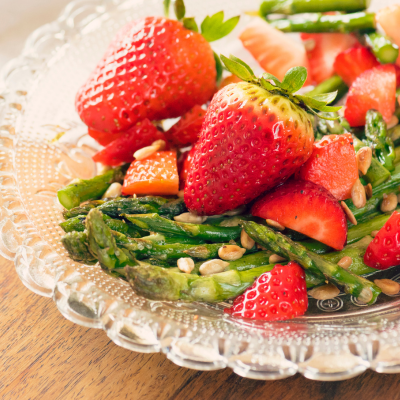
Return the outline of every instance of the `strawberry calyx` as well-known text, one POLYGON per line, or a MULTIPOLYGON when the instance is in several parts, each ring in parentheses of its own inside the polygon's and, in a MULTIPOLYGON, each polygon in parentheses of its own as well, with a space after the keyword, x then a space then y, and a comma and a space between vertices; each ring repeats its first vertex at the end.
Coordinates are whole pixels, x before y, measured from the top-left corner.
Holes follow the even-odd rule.
POLYGON ((338 116, 334 117, 327 116, 322 113, 339 111, 342 107, 327 106, 337 97, 337 91, 319 95, 310 96, 306 94, 300 95, 295 93, 301 89, 306 81, 307 77, 307 68, 300 66, 291 68, 286 73, 283 80, 279 81, 274 75, 266 72, 257 78, 251 68, 244 62, 238 58, 232 55, 228 58, 222 55, 220 57, 226 68, 232 73, 244 81, 255 84, 270 92, 276 93, 286 97, 294 103, 309 112, 323 119, 332 120, 339 118, 338 116))

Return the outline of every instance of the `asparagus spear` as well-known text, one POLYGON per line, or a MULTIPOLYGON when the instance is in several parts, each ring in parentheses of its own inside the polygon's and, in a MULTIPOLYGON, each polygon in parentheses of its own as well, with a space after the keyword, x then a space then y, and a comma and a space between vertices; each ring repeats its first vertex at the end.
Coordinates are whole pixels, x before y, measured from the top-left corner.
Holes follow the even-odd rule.
MULTIPOLYGON (((159 208, 158 213, 163 216, 170 218, 179 215, 188 211, 183 199, 177 199, 168 202, 164 204, 159 208)), ((135 212, 126 212, 132 214, 135 212)))
POLYGON ((109 170, 103 174, 88 180, 84 180, 80 179, 57 191, 57 195, 60 203, 68 210, 79 205, 83 202, 89 200, 101 198, 108 188, 113 182, 122 182, 129 165, 125 165, 109 170))
POLYGON ((322 82, 318 85, 312 90, 306 93, 307 95, 312 96, 320 95, 332 92, 339 91, 334 101, 339 101, 346 93, 348 91, 348 87, 338 75, 335 75, 322 82))
POLYGON ((373 148, 377 158, 382 165, 390 171, 394 169, 394 161, 395 157, 394 152, 394 145, 387 132, 387 126, 381 114, 375 110, 369 110, 366 115, 365 135, 367 144, 373 148))
POLYGON ((324 277, 337 285, 342 286, 345 292, 351 294, 361 301, 372 305, 381 291, 376 285, 364 278, 357 276, 334 264, 326 260, 321 256, 311 252, 299 244, 292 241, 283 235, 265 226, 259 225, 251 221, 244 221, 243 226, 247 234, 258 243, 281 256, 296 261, 306 269, 308 269, 317 276, 322 278, 324 277))
POLYGON ((61 241, 68 253, 70 258, 75 261, 86 264, 91 265, 96 263, 97 259, 93 256, 89 250, 87 242, 87 234, 84 232, 68 232, 61 240, 61 241))
POLYGON ((120 198, 122 199, 111 200, 104 203, 98 207, 101 212, 113 218, 117 218, 126 213, 138 213, 142 214, 151 213, 155 213, 158 211, 153 202, 153 205, 147 203, 143 204, 139 198, 120 198))
POLYGON ((94 200, 77 207, 75 207, 69 210, 64 210, 63 213, 64 219, 74 218, 75 217, 83 215, 87 215, 91 209, 95 208, 104 203, 104 201, 102 200, 94 200))
POLYGON ((208 276, 201 276, 177 272, 166 269, 160 267, 139 262, 139 266, 125 268, 128 280, 132 287, 136 293, 152 300, 169 301, 175 301, 179 300, 191 302, 195 301, 218 302, 237 297, 253 284, 255 279, 262 274, 272 270, 275 265, 267 265, 258 267, 245 271, 232 270, 208 276))
POLYGON ((158 244, 174 244, 178 243, 179 244, 201 244, 205 243, 203 240, 195 238, 182 236, 172 235, 167 235, 165 234, 163 235, 159 233, 158 234, 154 234, 147 236, 142 237, 143 240, 148 240, 158 244))
POLYGON ((307 239, 309 240, 302 241, 301 244, 302 245, 309 250, 312 251, 317 254, 325 254, 333 250, 332 249, 332 248, 318 241, 311 239, 307 239))
POLYGON ((396 125, 396 126, 388 130, 388 134, 389 136, 392 140, 395 146, 399 146, 400 144, 400 125, 396 125))
POLYGON ((398 57, 399 53, 399 47, 395 44, 386 36, 376 32, 366 33, 364 36, 365 42, 372 51, 380 63, 384 64, 391 63, 395 63, 398 57))
POLYGON ((338 117, 337 119, 333 120, 318 119, 317 126, 317 131, 323 135, 336 135, 345 133, 350 131, 350 127, 346 119, 338 116, 337 113, 323 113, 330 117, 338 117))
POLYGON ((240 226, 230 227, 222 227, 218 226, 175 222, 165 218, 161 217, 157 214, 138 214, 134 215, 124 215, 125 218, 142 229, 150 231, 177 235, 193 237, 213 242, 223 242, 236 239, 240 236, 241 230, 240 226))
POLYGON ((349 33, 355 31, 365 29, 375 29, 375 14, 366 12, 356 12, 358 13, 339 15, 331 15, 313 14, 295 17, 291 19, 281 19, 267 21, 275 28, 284 32, 305 32, 310 33, 333 32, 349 33))

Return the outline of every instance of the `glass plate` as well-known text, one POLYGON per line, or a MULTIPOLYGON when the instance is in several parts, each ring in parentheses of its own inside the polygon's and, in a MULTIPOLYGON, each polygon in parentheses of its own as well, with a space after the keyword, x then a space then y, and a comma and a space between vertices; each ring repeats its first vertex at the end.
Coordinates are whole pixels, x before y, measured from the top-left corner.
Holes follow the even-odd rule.
MULTIPOLYGON (((97 172, 91 157, 97 147, 74 111, 74 95, 102 55, 108 43, 118 29, 131 19, 152 14, 162 14, 162 0, 81 0, 70 4, 58 20, 37 30, 29 37, 22 55, 4 67, 0 80, 0 252, 7 259, 14 260, 17 272, 24 284, 35 293, 53 298, 59 310, 67 319, 84 326, 103 329, 117 345, 139 352, 164 352, 170 360, 179 365, 200 370, 212 370, 230 367, 241 376, 258 379, 281 379, 298 373, 315 380, 339 380, 354 377, 369 368, 379 372, 400 372, 400 298, 382 295, 376 305, 365 308, 349 296, 341 295, 331 300, 319 301, 311 299, 308 315, 289 322, 275 323, 236 321, 223 313, 224 304, 194 304, 150 301, 135 295, 127 283, 108 276, 97 266, 88 266, 71 262, 59 242, 63 233, 57 224, 62 221, 60 205, 56 202, 56 191, 75 177, 88 178, 97 172), (58 142, 52 141, 54 137, 65 132, 58 142)), ((196 15, 199 22, 205 15, 224 9, 228 17, 257 7, 259 0, 240 1, 186 0, 189 15, 196 15)), ((230 38, 216 43, 215 49, 251 60, 248 54, 238 46, 238 40, 230 38)), ((382 272, 380 276, 400 280, 400 272, 395 269, 382 272)), ((249 18, 244 16, 240 26, 249 18)))

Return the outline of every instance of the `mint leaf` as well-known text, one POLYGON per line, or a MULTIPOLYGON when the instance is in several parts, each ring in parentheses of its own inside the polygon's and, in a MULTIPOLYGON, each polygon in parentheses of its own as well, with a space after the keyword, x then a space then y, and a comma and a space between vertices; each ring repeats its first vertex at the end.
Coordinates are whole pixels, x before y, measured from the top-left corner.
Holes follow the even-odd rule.
POLYGON ((252 82, 255 77, 255 76, 251 74, 247 68, 241 64, 222 55, 220 57, 222 61, 228 70, 235 75, 241 79, 245 81, 252 82))
POLYGON ((163 0, 164 12, 164 14, 167 18, 169 15, 169 10, 170 4, 170 0, 163 0))
POLYGON ((268 81, 263 78, 261 78, 260 81, 261 86, 265 89, 269 91, 272 91, 277 89, 277 87, 273 85, 268 81))
POLYGON ((331 92, 329 93, 312 96, 307 96, 307 94, 304 96, 310 97, 314 99, 326 103, 324 104, 328 104, 335 100, 338 92, 337 89, 335 92, 331 92))
POLYGON ((281 88, 289 92, 290 93, 294 93, 298 91, 298 90, 302 88, 307 78, 307 68, 300 66, 299 67, 295 67, 288 70, 285 75, 281 85, 281 88))
POLYGON ((253 70, 243 61, 236 57, 232 55, 230 55, 229 58, 234 61, 244 66, 250 73, 254 78, 255 76, 253 70))
POLYGON ((216 69, 217 75, 216 80, 218 85, 219 84, 221 80, 223 71, 223 67, 220 59, 217 53, 215 52, 213 52, 215 61, 216 63, 216 69))
POLYGON ((185 9, 184 1, 182 0, 174 0, 174 10, 177 20, 179 21, 183 19, 185 15, 186 10, 185 9))
POLYGON ((194 18, 192 17, 188 18, 183 18, 182 22, 183 22, 184 27, 192 31, 197 32, 198 32, 198 27, 196 22, 194 18))
MULTIPOLYGON (((306 96, 298 95, 294 96, 303 102, 312 113, 323 119, 330 120, 334 120, 339 118, 339 116, 335 117, 328 117, 324 115, 318 113, 313 110, 316 110, 324 112, 334 112, 339 111, 342 107, 338 106, 338 107, 327 106, 325 101, 321 101, 317 99, 320 98, 324 98, 324 95, 318 95, 314 97, 316 98, 306 96)), ((325 97, 329 99, 328 95, 325 97)))
POLYGON ((205 39, 209 42, 215 41, 220 39, 229 34, 236 26, 239 21, 239 16, 234 17, 224 22, 223 23, 224 16, 224 12, 220 11, 212 16, 207 16, 204 20, 201 25, 201 33, 205 39))
POLYGON ((266 72, 262 74, 262 78, 263 78, 268 81, 272 80, 275 83, 276 87, 281 87, 281 82, 273 75, 269 73, 266 72))

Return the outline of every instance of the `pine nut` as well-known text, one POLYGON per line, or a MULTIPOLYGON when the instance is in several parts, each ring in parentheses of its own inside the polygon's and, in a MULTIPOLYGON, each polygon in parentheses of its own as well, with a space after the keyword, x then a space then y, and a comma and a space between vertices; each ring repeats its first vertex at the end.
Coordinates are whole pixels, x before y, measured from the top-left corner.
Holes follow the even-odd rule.
POLYGON ((104 194, 103 193, 102 199, 109 198, 115 198, 121 196, 122 192, 122 185, 119 183, 115 182, 113 183, 112 183, 104 194))
POLYGON ((242 257, 246 250, 245 248, 242 248, 236 245, 225 245, 221 247, 220 247, 218 251, 218 255, 221 259, 229 261, 234 261, 242 257))
POLYGON ((372 197, 373 193, 373 191, 371 183, 369 183, 365 186, 364 187, 366 195, 366 198, 369 199, 372 197))
POLYGON ((207 261, 200 266, 199 271, 201 275, 209 275, 219 273, 224 271, 225 269, 229 264, 229 263, 222 260, 216 259, 211 260, 207 261))
POLYGON ((388 193, 390 194, 384 194, 383 196, 383 200, 381 204, 380 208, 383 213, 394 211, 397 206, 398 202, 397 195, 393 193, 388 193))
POLYGON ((238 215, 243 214, 246 209, 246 206, 244 205, 241 206, 235 209, 229 211, 221 215, 226 216, 234 216, 238 215))
POLYGON ((389 295, 394 295, 398 293, 400 291, 400 287, 399 283, 389 279, 375 279, 374 282, 382 291, 384 294, 389 295))
POLYGON ((341 205, 348 219, 353 225, 357 225, 357 222, 353 214, 344 201, 341 201, 341 205))
POLYGON ((264 251, 268 251, 269 250, 265 248, 258 244, 256 244, 257 249, 264 251))
POLYGON ((351 196, 353 203, 358 209, 364 207, 366 203, 366 195, 364 187, 361 182, 360 179, 357 179, 353 186, 351 190, 351 196))
POLYGON ((155 146, 146 146, 148 147, 144 147, 136 151, 133 156, 136 160, 140 161, 145 159, 149 157, 158 151, 158 148, 155 146))
POLYGON ((198 224, 202 224, 207 218, 207 216, 200 216, 193 214, 189 212, 185 212, 187 213, 184 213, 174 217, 174 220, 178 222, 189 223, 198 224))
POLYGON ((390 120, 387 124, 387 129, 390 129, 397 125, 398 125, 399 121, 399 119, 394 115, 393 115, 390 120))
POLYGON ((287 260, 286 259, 276 254, 272 254, 269 258, 269 263, 272 264, 280 262, 287 260))
POLYGON ((155 141, 150 145, 156 147, 157 147, 157 151, 162 151, 164 150, 166 146, 166 142, 164 140, 160 139, 155 141))
POLYGON ((359 171, 364 175, 366 174, 371 164, 372 158, 372 149, 369 147, 363 147, 357 152, 356 157, 358 168, 359 171))
POLYGON ((370 235, 374 238, 375 238, 375 237, 379 232, 379 230, 376 230, 372 231, 370 235))
POLYGON ((373 294, 371 289, 367 287, 363 289, 357 299, 360 303, 364 303, 365 304, 372 300, 373 294))
POLYGON ((339 295, 340 291, 336 286, 330 283, 328 284, 314 288, 308 291, 308 294, 312 297, 318 300, 324 300, 331 299, 339 295))
POLYGON ((189 258, 181 258, 177 260, 177 265, 178 267, 182 272, 190 274, 193 270, 195 265, 193 259, 189 258))
POLYGON ((337 264, 337 265, 345 269, 347 269, 351 266, 352 262, 353 261, 351 257, 347 256, 344 256, 337 264))
POLYGON ((178 195, 177 193, 178 198, 184 198, 184 190, 182 190, 178 191, 178 195))
POLYGON ((242 229, 241 234, 240 241, 241 239, 241 244, 245 249, 249 250, 253 248, 255 244, 255 241, 246 233, 244 229, 242 229))
POLYGON ((278 222, 275 221, 270 219, 266 219, 266 223, 270 226, 275 228, 276 229, 282 231, 286 228, 278 222))

